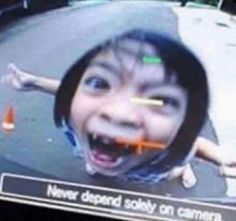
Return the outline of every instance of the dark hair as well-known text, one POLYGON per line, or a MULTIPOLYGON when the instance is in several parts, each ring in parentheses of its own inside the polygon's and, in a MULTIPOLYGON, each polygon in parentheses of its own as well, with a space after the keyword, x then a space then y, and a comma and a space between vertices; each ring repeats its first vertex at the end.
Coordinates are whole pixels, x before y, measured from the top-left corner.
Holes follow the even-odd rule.
POLYGON ((81 78, 86 69, 94 57, 105 48, 114 45, 114 41, 120 41, 126 39, 130 39, 147 43, 153 46, 162 60, 165 70, 167 76, 170 76, 173 72, 177 75, 178 83, 186 90, 188 97, 188 104, 185 118, 175 138, 162 157, 157 163, 153 163, 149 165, 149 171, 158 171, 163 172, 167 171, 174 166, 179 165, 186 159, 192 149, 192 145, 199 132, 203 125, 207 113, 208 103, 208 85, 205 71, 202 65, 196 57, 184 46, 180 43, 169 38, 152 31, 136 29, 109 40, 97 46, 89 51, 81 58, 75 62, 65 75, 62 81, 56 96, 54 111, 54 119, 57 127, 61 127, 64 120, 67 125, 69 123, 71 103, 81 78))

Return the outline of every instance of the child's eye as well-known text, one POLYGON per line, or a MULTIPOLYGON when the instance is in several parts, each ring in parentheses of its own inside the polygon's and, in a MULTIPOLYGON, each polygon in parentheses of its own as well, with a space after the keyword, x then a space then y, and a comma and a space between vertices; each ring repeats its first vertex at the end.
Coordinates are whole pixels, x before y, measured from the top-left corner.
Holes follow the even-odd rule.
POLYGON ((148 99, 159 101, 160 104, 158 105, 153 105, 154 110, 155 109, 162 110, 169 112, 170 110, 177 109, 179 106, 179 102, 174 98, 162 96, 153 96, 155 97, 151 97, 148 99))
POLYGON ((163 106, 165 106, 169 105, 176 108, 180 105, 179 104, 177 100, 173 98, 167 97, 160 97, 162 98, 157 98, 159 99, 163 102, 163 106))
POLYGON ((85 80, 85 85, 94 89, 106 90, 111 88, 110 87, 110 86, 108 82, 104 79, 100 77, 94 77, 96 76, 92 77, 91 77, 85 80))

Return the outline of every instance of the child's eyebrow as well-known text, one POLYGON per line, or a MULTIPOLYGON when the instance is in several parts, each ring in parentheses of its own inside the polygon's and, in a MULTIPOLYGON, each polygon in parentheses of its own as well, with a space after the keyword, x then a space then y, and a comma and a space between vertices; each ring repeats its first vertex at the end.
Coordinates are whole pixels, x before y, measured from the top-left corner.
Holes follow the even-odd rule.
POLYGON ((141 87, 142 91, 144 91, 151 88, 156 88, 156 87, 165 85, 166 84, 162 81, 153 81, 151 82, 142 82, 141 87))
POLYGON ((94 67, 99 67, 109 71, 111 73, 117 76, 117 75, 120 76, 121 74, 120 70, 115 67, 112 65, 108 63, 100 61, 95 61, 91 63, 91 66, 94 67))

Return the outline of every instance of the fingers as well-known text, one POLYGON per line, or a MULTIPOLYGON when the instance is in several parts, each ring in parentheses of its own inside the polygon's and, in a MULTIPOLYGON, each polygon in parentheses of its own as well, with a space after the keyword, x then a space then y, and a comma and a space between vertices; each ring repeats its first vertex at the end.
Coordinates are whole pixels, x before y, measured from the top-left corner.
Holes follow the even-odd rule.
POLYGON ((236 178, 236 169, 234 168, 229 167, 225 166, 221 166, 219 169, 219 173, 223 176, 229 177, 236 178))
POLYGON ((9 73, 15 73, 19 70, 18 69, 14 63, 9 63, 7 69, 9 73))
POLYGON ((191 166, 188 164, 182 167, 177 167, 171 170, 167 179, 170 180, 177 178, 180 178, 181 184, 182 184, 184 188, 188 189, 194 187, 197 183, 197 179, 193 171, 191 166))
POLYGON ((11 80, 13 75, 15 74, 17 70, 16 66, 12 63, 10 63, 7 68, 6 73, 2 76, 1 77, 1 83, 8 84, 10 83, 11 85, 11 80))
POLYGON ((197 183, 197 179, 190 165, 186 165, 186 166, 183 172, 182 179, 182 183, 185 188, 190 188, 194 187, 197 183))
POLYGON ((7 68, 6 72, 1 78, 1 83, 6 84, 12 87, 17 90, 22 90, 22 86, 20 76, 20 71, 16 66, 15 64, 11 63, 10 63, 7 68))
POLYGON ((232 167, 236 167, 236 161, 234 160, 229 161, 231 162, 226 163, 227 166, 232 167))
POLYGON ((222 157, 221 161, 221 165, 231 167, 236 167, 236 156, 233 155, 235 154, 229 155, 231 154, 225 154, 223 155, 222 153, 221 159, 222 157))

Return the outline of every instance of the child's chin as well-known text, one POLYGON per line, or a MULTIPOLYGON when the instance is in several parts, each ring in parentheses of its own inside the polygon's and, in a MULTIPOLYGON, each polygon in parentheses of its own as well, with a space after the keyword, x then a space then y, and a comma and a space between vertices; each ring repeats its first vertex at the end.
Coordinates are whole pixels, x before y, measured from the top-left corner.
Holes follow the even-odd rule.
POLYGON ((108 169, 95 166, 94 168, 97 173, 104 176, 112 177, 119 176, 124 173, 122 170, 116 169, 112 169, 110 168, 108 169))

